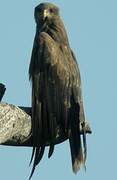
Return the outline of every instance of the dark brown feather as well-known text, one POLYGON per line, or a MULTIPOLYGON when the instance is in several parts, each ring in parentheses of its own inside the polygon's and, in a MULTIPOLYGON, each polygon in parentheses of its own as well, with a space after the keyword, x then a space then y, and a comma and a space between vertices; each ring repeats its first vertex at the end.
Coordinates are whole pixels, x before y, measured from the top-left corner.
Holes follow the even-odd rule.
MULTIPOLYGON (((54 146, 53 142, 56 135, 57 127, 58 125, 62 128, 64 132, 68 134, 69 138, 71 153, 73 171, 76 173, 80 168, 81 164, 83 164, 86 157, 86 137, 85 130, 83 134, 84 156, 82 150, 82 146, 80 134, 80 124, 84 124, 85 120, 83 106, 81 90, 81 82, 79 69, 74 55, 70 48, 68 41, 67 35, 63 24, 57 12, 59 11, 52 11, 56 13, 45 19, 45 20, 42 24, 42 20, 38 25, 39 20, 36 19, 37 25, 37 30, 34 42, 31 60, 29 70, 29 76, 32 82, 32 123, 33 145, 33 149, 31 163, 34 157, 33 167, 30 178, 32 177, 34 171, 37 164, 39 163, 43 156, 45 148, 45 142, 49 141, 51 143, 48 155, 48 158, 52 156, 54 150, 54 146)), ((51 4, 45 3, 35 9, 37 12, 39 8, 43 8, 49 9, 50 7, 55 10, 57 7, 51 4)), ((41 18, 42 17, 37 15, 35 11, 35 18, 41 18)))

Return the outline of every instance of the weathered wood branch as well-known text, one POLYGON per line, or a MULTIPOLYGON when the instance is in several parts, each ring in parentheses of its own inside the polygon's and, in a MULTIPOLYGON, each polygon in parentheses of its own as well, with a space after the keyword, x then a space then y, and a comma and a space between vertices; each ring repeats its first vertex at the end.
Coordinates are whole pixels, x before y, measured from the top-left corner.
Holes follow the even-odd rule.
MULTIPOLYGON (((18 107, 14 105, 6 103, 0 103, 0 143, 1 145, 20 146, 32 146, 33 144, 31 130, 31 108, 29 107, 18 107)), ((68 139, 67 135, 63 132, 61 128, 58 125, 55 141, 54 143, 57 144, 62 142, 68 139)), ((1 101, 6 89, 4 85, 2 84, 0 84, 0 101, 1 101)), ((86 133, 91 133, 91 129, 88 123, 86 121, 85 128, 86 133)), ((82 130, 82 125, 81 128, 81 134, 83 133, 82 130)), ((49 145, 49 142, 46 142, 46 145, 49 145)))

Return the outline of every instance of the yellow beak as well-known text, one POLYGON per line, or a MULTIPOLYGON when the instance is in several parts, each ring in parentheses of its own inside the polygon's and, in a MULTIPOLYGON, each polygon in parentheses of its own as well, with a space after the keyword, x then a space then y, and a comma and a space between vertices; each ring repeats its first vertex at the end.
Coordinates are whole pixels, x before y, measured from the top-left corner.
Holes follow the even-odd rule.
POLYGON ((43 13, 43 15, 44 19, 49 16, 49 13, 47 9, 45 9, 43 13))

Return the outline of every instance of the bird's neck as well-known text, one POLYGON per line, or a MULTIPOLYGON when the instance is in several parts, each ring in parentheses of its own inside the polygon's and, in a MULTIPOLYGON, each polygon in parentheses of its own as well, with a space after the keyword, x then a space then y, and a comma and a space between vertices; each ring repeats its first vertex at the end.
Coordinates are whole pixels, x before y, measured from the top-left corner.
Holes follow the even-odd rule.
POLYGON ((54 40, 59 42, 57 43, 63 44, 68 46, 69 45, 68 40, 67 34, 63 23, 61 19, 59 17, 59 20, 55 20, 55 22, 52 27, 52 29, 50 29, 51 33, 51 36, 54 38, 52 39, 56 39, 54 40))
POLYGON ((40 29, 37 25, 37 30, 36 34, 39 35, 40 32, 44 32, 48 33, 51 37, 53 39, 58 43, 61 45, 61 44, 69 46, 69 44, 67 34, 63 23, 61 19, 59 18, 60 19, 56 19, 52 22, 54 23, 47 23, 49 22, 44 23, 42 27, 40 29))

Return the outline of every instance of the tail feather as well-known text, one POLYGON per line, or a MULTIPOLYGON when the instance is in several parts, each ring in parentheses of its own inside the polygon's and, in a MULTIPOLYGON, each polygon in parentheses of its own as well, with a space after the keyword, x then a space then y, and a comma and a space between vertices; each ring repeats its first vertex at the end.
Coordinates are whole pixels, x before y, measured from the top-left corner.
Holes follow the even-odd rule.
POLYGON ((33 147, 31 158, 29 165, 30 166, 33 160, 34 155, 35 151, 35 149, 37 148, 33 147))
MULTIPOLYGON (((81 137, 80 132, 80 121, 81 121, 80 117, 79 113, 80 115, 80 106, 79 104, 75 102, 73 95, 71 98, 71 107, 69 113, 69 123, 70 121, 69 128, 70 132, 69 137, 70 148, 71 152, 72 168, 74 173, 76 174, 77 172, 80 168, 83 163, 84 165, 84 157, 82 149, 81 137)), ((85 150, 84 154, 86 154, 86 141, 85 132, 83 135, 83 140, 84 152, 85 150)))
POLYGON ((41 147, 36 149, 35 154, 35 156, 33 166, 29 179, 30 180, 33 175, 35 168, 39 163, 41 160, 43 156, 45 148, 45 146, 43 146, 41 147))
POLYGON ((83 156, 81 141, 80 136, 78 133, 79 132, 72 132, 69 139, 70 145, 71 154, 72 166, 73 172, 76 174, 79 170, 82 164, 84 163, 83 156))
POLYGON ((83 152, 84 158, 84 167, 86 171, 85 161, 86 163, 87 153, 87 148, 86 137, 85 124, 84 122, 83 124, 83 128, 82 126, 83 130, 83 144, 84 154, 83 152))
POLYGON ((49 148, 48 158, 50 158, 52 155, 54 151, 54 144, 51 144, 49 148))

